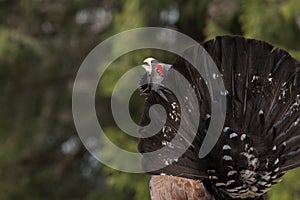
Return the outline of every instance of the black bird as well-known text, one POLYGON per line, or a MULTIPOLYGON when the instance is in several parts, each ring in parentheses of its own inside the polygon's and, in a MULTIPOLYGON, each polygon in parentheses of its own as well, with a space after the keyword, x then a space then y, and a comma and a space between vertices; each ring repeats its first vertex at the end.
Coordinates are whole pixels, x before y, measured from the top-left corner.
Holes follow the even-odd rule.
MULTIPOLYGON (((267 192, 287 171, 300 166, 300 109, 300 90, 299 63, 285 51, 277 48, 265 42, 236 36, 222 36, 201 44, 216 64, 224 81, 226 92, 227 106, 226 117, 223 130, 217 143, 209 154, 203 158, 199 158, 199 151, 207 132, 210 123, 211 107, 211 101, 209 92, 204 80, 191 64, 181 57, 177 57, 173 66, 164 68, 165 64, 153 59, 146 60, 149 67, 148 74, 143 77, 141 83, 141 90, 148 95, 140 123, 142 127, 150 123, 156 123, 154 117, 158 117, 159 113, 153 113, 150 121, 149 110, 152 105, 159 104, 163 106, 167 114, 167 118, 165 123, 158 133, 150 137, 140 139, 138 149, 140 153, 148 153, 166 147, 166 153, 179 150, 178 144, 172 144, 172 139, 178 135, 189 135, 192 129, 187 128, 179 133, 179 125, 185 121, 192 127, 197 127, 194 140, 188 145, 187 150, 177 159, 167 158, 168 153, 154 157, 143 155, 143 168, 152 176, 150 186, 152 199, 156 200, 167 199, 181 200, 186 199, 211 199, 220 200, 224 199, 267 200, 267 192), (164 86, 164 80, 168 78, 172 79, 174 74, 172 70, 180 72, 189 82, 191 87, 196 94, 199 107, 195 110, 193 103, 187 98, 184 105, 180 105, 177 97, 164 86), (195 122, 192 118, 184 119, 181 115, 182 109, 200 113, 200 119, 195 122), (160 87, 151 88, 151 73, 158 69, 156 76, 164 76, 158 83, 160 87), (163 168, 151 171, 151 166, 156 163, 165 164, 163 168)), ((188 53, 197 53, 197 47, 186 50, 188 53)), ((147 129, 141 127, 140 134, 147 135, 147 129)), ((177 81, 175 85, 181 85, 177 81)))

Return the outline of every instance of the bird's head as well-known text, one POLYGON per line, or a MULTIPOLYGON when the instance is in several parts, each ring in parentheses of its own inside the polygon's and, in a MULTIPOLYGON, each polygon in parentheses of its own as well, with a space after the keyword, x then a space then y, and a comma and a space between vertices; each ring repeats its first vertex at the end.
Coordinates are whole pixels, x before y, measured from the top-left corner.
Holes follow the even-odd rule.
POLYGON ((153 90, 158 93, 166 99, 166 98, 160 90, 163 86, 162 82, 168 73, 171 67, 171 65, 159 62, 159 61, 154 58, 150 57, 144 60, 144 64, 142 66, 146 71, 146 72, 142 77, 140 81, 140 86, 141 92, 142 94, 146 94, 153 90))
POLYGON ((171 65, 159 62, 159 61, 154 58, 150 57, 144 60, 144 64, 142 65, 145 70, 151 75, 157 75, 161 77, 164 77, 169 70, 171 66, 171 65))

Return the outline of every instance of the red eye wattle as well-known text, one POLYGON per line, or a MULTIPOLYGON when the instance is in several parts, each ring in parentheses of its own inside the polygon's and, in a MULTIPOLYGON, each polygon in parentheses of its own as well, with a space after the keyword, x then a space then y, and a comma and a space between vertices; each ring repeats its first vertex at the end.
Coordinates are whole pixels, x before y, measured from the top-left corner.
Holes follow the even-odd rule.
POLYGON ((156 67, 157 72, 162 76, 164 76, 163 70, 161 65, 158 64, 156 67))

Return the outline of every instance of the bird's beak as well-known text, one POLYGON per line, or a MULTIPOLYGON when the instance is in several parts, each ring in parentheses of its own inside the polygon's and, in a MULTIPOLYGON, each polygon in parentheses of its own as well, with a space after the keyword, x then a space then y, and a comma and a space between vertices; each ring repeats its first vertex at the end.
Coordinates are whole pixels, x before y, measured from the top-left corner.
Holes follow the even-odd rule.
POLYGON ((147 64, 143 64, 142 66, 147 72, 151 73, 152 69, 152 67, 147 64))
POLYGON ((150 57, 148 58, 147 58, 142 62, 149 64, 147 65, 151 66, 151 62, 156 59, 150 57))

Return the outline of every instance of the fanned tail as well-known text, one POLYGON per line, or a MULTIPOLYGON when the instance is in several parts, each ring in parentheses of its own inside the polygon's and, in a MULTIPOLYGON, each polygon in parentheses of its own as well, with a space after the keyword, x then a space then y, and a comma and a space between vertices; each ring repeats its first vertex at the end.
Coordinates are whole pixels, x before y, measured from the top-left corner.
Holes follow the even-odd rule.
MULTIPOLYGON (((204 159, 199 159, 199 150, 206 135, 210 123, 211 107, 210 95, 205 82, 193 66, 182 58, 178 57, 172 67, 176 71, 180 72, 189 82, 197 97, 197 101, 187 101, 183 104, 179 104, 178 97, 166 89, 162 91, 168 99, 168 102, 155 92, 151 91, 145 105, 145 110, 140 124, 144 126, 150 123, 149 110, 153 104, 162 104, 167 113, 167 121, 157 135, 147 138, 141 139, 139 145, 139 152, 145 153, 157 150, 168 144, 172 144, 172 139, 179 134, 183 138, 195 137, 191 143, 173 143, 173 151, 177 152, 181 148, 188 148, 177 160, 169 160, 165 156, 148 159, 144 155, 144 168, 150 167, 152 163, 166 163, 164 168, 149 172, 156 175, 161 173, 202 180, 210 192, 214 194, 215 199, 233 199, 237 198, 250 199, 260 199, 270 188, 272 184, 288 170, 300 166, 300 64, 285 51, 274 47, 266 42, 234 36, 222 36, 201 44, 215 62, 222 76, 226 90, 227 108, 224 128, 218 141, 211 152, 204 159), (191 115, 185 118, 181 116, 182 109, 200 112, 200 118, 196 120, 191 115), (178 132, 181 123, 185 123, 190 126, 178 132), (194 107, 196 102, 200 107, 194 107)), ((187 49, 188 53, 197 53, 196 48, 187 49)), ((174 73, 170 72, 167 77, 172 79, 174 73)), ((157 113, 152 116, 157 118, 162 113, 157 113)), ((175 87, 180 87, 180 83, 176 81, 175 87)))

